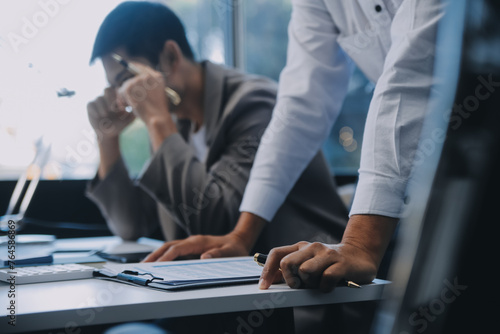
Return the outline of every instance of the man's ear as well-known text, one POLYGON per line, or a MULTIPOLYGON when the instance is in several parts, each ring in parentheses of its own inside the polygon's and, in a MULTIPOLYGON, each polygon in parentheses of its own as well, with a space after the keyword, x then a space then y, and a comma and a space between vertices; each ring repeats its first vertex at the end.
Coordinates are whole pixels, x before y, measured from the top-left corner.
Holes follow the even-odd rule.
POLYGON ((163 49, 160 55, 159 59, 159 63, 160 69, 164 72, 171 72, 169 73, 175 72, 179 69, 183 56, 182 52, 180 48, 176 42, 172 40, 167 40, 164 44, 163 49))

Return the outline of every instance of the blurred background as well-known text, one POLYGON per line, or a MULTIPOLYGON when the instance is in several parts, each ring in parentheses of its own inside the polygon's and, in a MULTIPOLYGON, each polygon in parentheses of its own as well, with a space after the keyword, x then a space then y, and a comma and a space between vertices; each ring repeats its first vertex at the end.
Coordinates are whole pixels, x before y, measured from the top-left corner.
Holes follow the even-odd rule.
MULTIPOLYGON (((16 180, 34 158, 36 141, 42 137, 45 143, 51 146, 51 157, 42 171, 42 180, 80 180, 93 178, 96 170, 98 155, 95 136, 87 119, 86 104, 102 93, 107 84, 101 63, 89 64, 90 54, 97 31, 104 18, 122 0, 88 1, 25 0, 23 1, 0 1, 0 180, 16 180)), ((237 67, 247 72, 265 75, 277 80, 286 62, 287 28, 291 12, 290 0, 261 0, 243 1, 221 0, 161 0, 176 12, 184 22, 188 37, 198 60, 208 59, 214 62, 237 67)), ((374 86, 356 69, 350 84, 350 92, 337 123, 323 148, 334 175, 355 177, 358 169, 364 121, 374 86)), ((142 123, 138 120, 120 136, 125 158, 133 177, 138 174, 149 155, 148 138, 142 123)))

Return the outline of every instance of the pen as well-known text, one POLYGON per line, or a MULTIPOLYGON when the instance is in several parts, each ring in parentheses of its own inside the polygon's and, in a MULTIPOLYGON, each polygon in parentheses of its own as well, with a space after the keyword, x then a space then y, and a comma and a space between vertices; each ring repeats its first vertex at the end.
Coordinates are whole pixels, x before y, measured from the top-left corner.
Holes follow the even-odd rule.
MULTIPOLYGON (((258 265, 263 266, 264 266, 268 256, 266 254, 256 253, 254 255, 254 260, 258 265)), ((348 281, 346 280, 345 282, 346 286, 354 288, 362 288, 359 284, 355 283, 352 281, 348 281)), ((278 269, 281 271, 281 268, 278 269)))
MULTIPOLYGON (((119 55, 113 52, 112 57, 114 59, 132 74, 135 76, 136 75, 140 74, 140 70, 132 64, 130 64, 119 55)), ((181 100, 181 99, 177 92, 176 92, 172 89, 168 87, 165 87, 165 91, 172 104, 176 106, 180 104, 181 100)))

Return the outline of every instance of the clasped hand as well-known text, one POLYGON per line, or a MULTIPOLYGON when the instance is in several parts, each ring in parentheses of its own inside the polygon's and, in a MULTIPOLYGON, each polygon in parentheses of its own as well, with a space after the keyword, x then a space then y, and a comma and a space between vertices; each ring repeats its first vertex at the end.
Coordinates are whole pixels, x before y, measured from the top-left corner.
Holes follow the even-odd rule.
POLYGON ((134 66, 140 70, 140 74, 131 77, 122 83, 118 89, 111 87, 106 88, 103 95, 98 97, 87 105, 89 120, 92 126, 100 137, 116 137, 128 125, 134 120, 136 116, 140 117, 147 125, 160 119, 171 119, 169 111, 168 101, 165 92, 165 84, 162 74, 148 67, 138 63, 134 63, 134 66), (132 107, 133 113, 128 113, 125 108, 128 106, 132 107))
POLYGON ((300 242, 293 245, 275 248, 270 252, 262 272, 259 288, 266 289, 270 287, 272 283, 276 283, 284 280, 291 288, 318 288, 325 292, 332 291, 339 282, 349 280, 362 284, 371 282, 375 278, 377 267, 371 260, 371 256, 358 247, 348 244, 331 245, 319 243, 300 242))
POLYGON ((165 93, 165 84, 163 76, 161 72, 156 71, 149 67, 135 62, 133 66, 141 72, 139 74, 126 80, 120 87, 117 92, 119 99, 121 98, 127 105, 131 107, 135 115, 139 117, 144 121, 146 125, 150 125, 154 121, 167 118, 171 118, 169 111, 168 99, 165 93))

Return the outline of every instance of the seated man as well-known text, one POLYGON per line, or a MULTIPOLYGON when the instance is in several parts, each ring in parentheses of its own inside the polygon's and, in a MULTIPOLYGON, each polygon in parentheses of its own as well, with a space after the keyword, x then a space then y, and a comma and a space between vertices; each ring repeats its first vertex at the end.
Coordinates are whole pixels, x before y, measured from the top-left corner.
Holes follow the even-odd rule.
MULTIPOLYGON (((161 226, 162 238, 169 241, 199 234, 223 235, 232 231, 239 217, 239 207, 261 137, 270 120, 276 97, 277 84, 266 78, 244 74, 207 61, 197 62, 188 43, 182 23, 172 11, 162 4, 143 2, 125 2, 113 10, 103 22, 96 38, 91 60, 101 59, 110 85, 100 97, 88 104, 89 119, 98 137, 100 160, 97 176, 89 185, 87 195, 99 206, 112 232, 126 240, 133 240, 143 236, 158 237, 154 232, 161 226), (131 180, 120 153, 119 133, 137 117, 145 123, 151 143, 152 157, 137 182, 131 180), (164 92, 167 86, 181 97, 177 106, 164 92)), ((274 247, 292 243, 305 239, 310 241, 339 242, 347 220, 347 210, 340 199, 322 154, 317 153, 270 224, 265 229, 255 245, 241 239, 241 248, 248 254, 253 247, 264 252, 274 247)), ((165 260, 184 255, 171 253, 169 258, 155 258, 165 260)), ((231 237, 239 238, 235 232, 231 237)))

